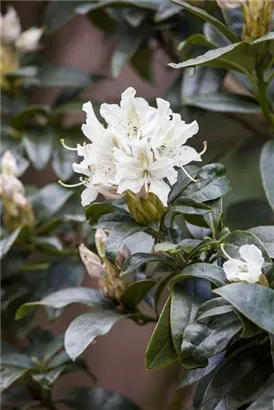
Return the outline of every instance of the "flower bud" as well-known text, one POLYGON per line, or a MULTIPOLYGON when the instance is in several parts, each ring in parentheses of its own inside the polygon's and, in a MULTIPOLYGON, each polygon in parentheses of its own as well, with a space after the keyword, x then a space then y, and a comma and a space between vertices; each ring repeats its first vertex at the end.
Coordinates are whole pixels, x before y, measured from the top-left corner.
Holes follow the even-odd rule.
POLYGON ((269 32, 272 19, 272 15, 274 3, 272 1, 264 0, 247 0, 243 5, 244 28, 243 35, 243 40, 245 41, 254 40, 258 38, 263 36, 269 32))
POLYGON ((99 255, 102 259, 106 256, 105 253, 105 246, 107 238, 107 235, 103 229, 97 229, 95 235, 95 242, 97 251, 99 255))
POLYGON ((157 196, 152 193, 148 193, 147 197, 143 198, 139 197, 130 191, 126 191, 126 195, 125 198, 131 215, 135 221, 141 224, 148 225, 154 222, 161 220, 165 213, 165 209, 162 203, 157 196))
POLYGON ((89 275, 93 278, 98 279, 104 277, 105 272, 104 267, 99 257, 82 244, 79 247, 79 252, 81 259, 85 266, 89 275))
POLYGON ((3 174, 8 175, 16 175, 18 172, 18 170, 15 158, 14 157, 10 151, 5 151, 5 152, 1 161, 1 170, 3 174))
POLYGON ((36 27, 32 27, 24 32, 20 35, 16 42, 16 46, 18 50, 25 52, 31 52, 36 51, 39 47, 39 41, 43 33, 43 29, 41 29, 36 27))
POLYGON ((4 42, 9 43, 14 43, 19 36, 21 31, 21 27, 19 18, 15 10, 12 6, 9 6, 7 12, 3 17, 1 14, 0 20, 0 24, 1 36, 4 42))

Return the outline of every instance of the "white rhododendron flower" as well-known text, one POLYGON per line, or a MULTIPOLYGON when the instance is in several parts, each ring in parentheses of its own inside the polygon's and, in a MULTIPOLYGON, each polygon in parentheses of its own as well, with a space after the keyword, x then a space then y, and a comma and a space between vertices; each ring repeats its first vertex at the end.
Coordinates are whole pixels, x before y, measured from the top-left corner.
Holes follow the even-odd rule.
POLYGON ((181 168, 193 161, 200 161, 205 149, 200 153, 188 146, 184 145, 186 141, 198 132, 198 124, 194 120, 190 125, 184 122, 179 114, 173 114, 168 102, 162 99, 157 98, 157 108, 151 107, 144 98, 135 97, 136 91, 130 87, 123 92, 120 104, 101 104, 100 113, 107 126, 102 125, 95 115, 91 102, 83 104, 83 109, 86 113, 86 123, 81 127, 84 134, 91 142, 77 147, 77 154, 83 157, 82 162, 72 164, 75 172, 85 175, 81 183, 87 187, 82 194, 82 206, 88 205, 96 199, 98 193, 102 193, 105 197, 115 198, 121 196, 128 190, 136 194, 145 195, 152 193, 156 195, 165 206, 171 187, 177 180, 177 171, 175 167, 181 168))
POLYGON ((19 17, 15 9, 10 5, 5 15, 0 14, 0 31, 1 39, 4 43, 8 44, 13 45, 19 50, 25 52, 29 52, 36 51, 39 47, 39 41, 43 33, 43 29, 39 28, 33 27, 23 32, 21 28, 19 17))
POLYGON ((240 7, 242 3, 243 3, 247 0, 217 0, 217 2, 220 8, 225 9, 232 9, 240 7))
POLYGON ((7 11, 5 15, 0 14, 0 20, 1 38, 4 42, 9 43, 13 43, 16 41, 19 36, 21 32, 21 27, 19 18, 15 10, 12 6, 9 6, 7 11))
POLYGON ((224 263, 223 268, 225 272, 227 278, 229 282, 239 281, 243 281, 251 283, 255 283, 259 281, 259 279, 262 274, 262 267, 264 263, 264 259, 262 253, 260 249, 254 245, 244 245, 239 248, 239 253, 242 260, 238 259, 230 258, 227 254, 225 255, 230 259, 224 263))
POLYGON ((28 52, 36 51, 39 47, 39 41, 44 31, 40 28, 34 27, 32 27, 21 34, 16 41, 16 45, 17 49, 21 51, 28 52))

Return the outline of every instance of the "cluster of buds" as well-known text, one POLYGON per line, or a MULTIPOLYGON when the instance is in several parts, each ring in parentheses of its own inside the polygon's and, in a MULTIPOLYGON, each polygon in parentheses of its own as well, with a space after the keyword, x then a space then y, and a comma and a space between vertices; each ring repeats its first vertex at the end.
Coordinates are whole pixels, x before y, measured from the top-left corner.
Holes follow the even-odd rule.
POLYGON ((120 277, 121 268, 124 261, 129 255, 128 249, 124 246, 123 250, 116 255, 116 264, 110 263, 106 257, 105 248, 107 237, 105 231, 97 228, 95 236, 95 242, 98 255, 91 251, 82 244, 79 247, 80 256, 88 272, 89 276, 97 280, 99 289, 104 297, 111 300, 123 309, 123 305, 121 301, 121 297, 125 289, 128 285, 128 278, 120 277))
POLYGON ((3 205, 3 223, 8 232, 11 232, 20 226, 33 226, 35 221, 33 211, 28 200, 25 195, 24 187, 21 181, 16 176, 18 172, 16 162, 10 151, 6 151, 2 159, 1 163, 0 186, 0 195, 3 205))
POLYGON ((33 27, 23 32, 21 26, 19 18, 14 8, 9 6, 5 15, 0 14, 0 27, 1 49, 0 69, 1 75, 1 87, 5 90, 9 88, 9 84, 5 77, 8 72, 15 71, 19 65, 17 52, 26 53, 36 51, 39 47, 39 41, 43 33, 43 29, 35 27, 33 27))
POLYGON ((258 38, 263 36, 269 32, 271 26, 274 4, 272 0, 217 0, 219 7, 223 9, 231 9, 236 8, 242 6, 244 24, 243 35, 242 37, 244 41, 254 40, 258 38))

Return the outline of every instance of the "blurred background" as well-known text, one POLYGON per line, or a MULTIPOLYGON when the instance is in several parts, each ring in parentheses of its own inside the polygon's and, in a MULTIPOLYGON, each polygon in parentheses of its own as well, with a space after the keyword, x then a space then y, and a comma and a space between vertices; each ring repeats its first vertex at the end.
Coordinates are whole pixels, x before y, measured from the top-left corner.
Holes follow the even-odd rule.
MULTIPOLYGON (((221 45, 223 40, 210 27, 167 0, 119 2, 111 1, 73 1, 1 1, 2 14, 6 11, 8 5, 13 5, 20 17, 22 29, 44 26, 45 32, 42 39, 42 48, 34 57, 38 72, 35 78, 38 82, 33 81, 26 75, 23 79, 29 106, 47 106, 47 116, 40 112, 33 125, 33 117, 26 119, 22 138, 11 140, 7 130, 3 129, 2 150, 13 148, 21 164, 27 159, 29 163, 22 167, 21 181, 25 184, 41 188, 60 179, 74 183, 71 166, 75 159, 72 153, 65 153, 58 140, 65 138, 69 146, 84 140, 80 127, 85 118, 80 108, 83 102, 90 100, 98 107, 101 102, 119 103, 121 93, 129 86, 135 87, 138 95, 152 101, 157 97, 162 97, 170 101, 174 110, 181 113, 186 122, 196 119, 201 130, 191 143, 200 151, 204 140, 208 141, 208 150, 204 162, 216 161, 224 163, 233 189, 225 198, 226 224, 231 228, 244 229, 259 225, 270 225, 274 223, 273 214, 265 199, 259 172, 259 154, 262 146, 269 136, 265 122, 261 114, 248 104, 249 93, 246 81, 238 75, 223 70, 204 67, 182 71, 168 67, 168 62, 180 62, 189 51, 182 44, 191 34, 207 32, 210 38, 221 45), (37 148, 36 142, 31 146, 25 142, 31 140, 31 132, 36 132, 42 137, 52 131, 53 152, 51 159, 45 163, 43 169, 37 165, 44 149, 31 155, 31 150, 37 148), (232 104, 225 98, 229 93, 247 100, 245 107, 241 102, 232 104), (200 98, 198 104, 196 96, 214 94, 216 99, 200 98)), ((88 366, 98 379, 98 385, 122 393, 140 404, 143 409, 167 409, 169 403, 173 401, 176 410, 176 399, 172 396, 181 376, 181 369, 175 365, 157 372, 144 370, 144 354, 152 329, 151 325, 139 327, 128 321, 116 325, 107 336, 100 338, 84 353, 88 366)), ((63 332, 75 316, 84 311, 83 307, 73 305, 54 321, 50 321, 47 314, 41 311, 35 316, 35 324, 56 333, 63 332)), ((86 376, 73 374, 59 377, 53 392, 57 397, 71 387, 89 385, 92 381, 86 376)), ((68 229, 67 236, 75 248, 84 239, 68 229)), ((187 406, 191 392, 182 390, 180 400, 187 406)), ((86 275, 83 286, 95 286, 91 279, 86 275)), ((199 44, 191 53, 198 55, 205 47, 199 44)), ((78 214, 79 199, 69 212, 78 214)), ((9 114, 13 120, 21 109, 14 107, 14 112, 9 114)), ((8 341, 14 336, 6 328, 8 341)), ((33 61, 24 61, 25 66, 33 66, 33 61)), ((24 338, 15 342, 23 347, 24 338)), ((199 1, 199 6, 205 7, 205 2, 199 1)))

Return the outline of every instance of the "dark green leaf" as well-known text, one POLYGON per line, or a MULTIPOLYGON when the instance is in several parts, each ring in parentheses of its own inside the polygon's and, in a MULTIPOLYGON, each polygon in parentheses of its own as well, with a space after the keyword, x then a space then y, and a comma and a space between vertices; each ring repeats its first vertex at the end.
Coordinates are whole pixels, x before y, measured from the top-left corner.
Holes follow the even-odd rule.
POLYGON ((107 239, 106 250, 106 255, 110 261, 114 261, 118 252, 121 248, 126 238, 134 234, 145 230, 146 227, 138 224, 134 222, 124 222, 118 223, 115 227, 115 229, 111 231, 107 239))
MULTIPOLYGON (((169 204, 173 202, 181 193, 187 186, 191 181, 188 176, 187 176, 183 170, 178 170, 178 176, 176 184, 174 184, 169 195, 168 200, 169 204)), ((197 173, 199 170, 199 168, 195 166, 189 165, 191 166, 186 166, 186 169, 188 173, 189 173, 191 177, 196 178, 197 173)))
POLYGON ((180 196, 174 203, 174 204, 170 209, 171 212, 175 214, 186 214, 199 215, 203 215, 208 213, 211 212, 211 208, 207 205, 188 197, 180 196))
POLYGON ((157 369, 166 366, 174 361, 177 357, 173 344, 170 325, 170 315, 171 297, 169 297, 165 304, 163 308, 160 316, 158 322, 155 327, 148 346, 146 352, 146 369, 157 369))
POLYGON ((183 334, 185 329, 189 323, 193 322, 199 303, 194 297, 190 297, 181 286, 177 284, 173 288, 171 296, 170 321, 171 333, 174 347, 178 356, 181 357, 181 347, 183 339, 183 334))
POLYGON ((257 114, 261 113, 260 105, 257 104, 255 99, 250 97, 237 95, 223 92, 215 92, 217 93, 203 94, 195 95, 184 100, 184 104, 208 110, 216 111, 221 112, 232 112, 250 114, 257 114))
POLYGON ((200 323, 190 323, 186 328, 183 335, 183 341, 181 349, 181 360, 184 367, 192 369, 194 368, 207 366, 209 358, 225 350, 234 336, 241 330, 241 324, 235 314, 222 315, 212 324, 208 325, 200 323))
POLYGON ((222 70, 222 69, 204 66, 197 66, 193 74, 193 68, 186 68, 184 71, 182 86, 181 93, 182 91, 182 98, 184 105, 191 105, 192 98, 195 99, 196 97, 202 100, 204 99, 203 95, 207 95, 211 93, 216 93, 220 88, 223 82, 227 70, 222 70))
POLYGON ((274 226, 259 226, 257 227, 249 229, 252 233, 256 235, 256 237, 260 239, 260 240, 263 244, 268 254, 271 258, 274 258, 274 226))
POLYGON ((32 104, 25 107, 17 114, 12 118, 12 126, 17 129, 24 129, 28 121, 33 119, 37 116, 41 115, 43 117, 42 118, 48 114, 50 110, 49 106, 36 104, 32 104))
POLYGON ((214 292, 221 296, 234 306, 237 310, 258 326, 270 333, 274 334, 274 290, 260 285, 245 283, 233 283, 215 290, 214 292))
POLYGON ((68 288, 52 293, 44 298, 40 301, 34 302, 30 302, 23 305, 18 309, 16 315, 16 319, 21 319, 31 311, 34 307, 45 306, 51 307, 57 309, 65 307, 73 303, 82 303, 86 305, 91 307, 104 308, 111 306, 103 297, 98 290, 81 287, 77 287, 75 288, 68 288))
POLYGON ((254 68, 255 59, 250 52, 249 54, 248 44, 243 42, 238 43, 234 43, 224 47, 211 50, 207 51, 206 53, 195 58, 190 59, 177 64, 171 63, 168 65, 176 69, 181 69, 189 67, 202 66, 210 66, 218 68, 222 68, 247 73, 254 68))
POLYGON ((222 298, 214 298, 204 302, 198 309, 195 318, 196 321, 213 316, 227 313, 233 311, 233 308, 222 298))
POLYGON ((134 403, 129 399, 116 392, 115 392, 98 387, 91 388, 85 387, 76 387, 68 392, 62 398, 57 401, 62 403, 70 408, 78 410, 141 410, 139 406, 134 403))
POLYGON ((152 262, 156 262, 165 264, 170 265, 174 267, 173 261, 160 255, 155 254, 143 253, 136 253, 129 257, 125 262, 122 269, 121 275, 124 275, 132 272, 139 267, 146 263, 152 262))
POLYGON ((214 238, 216 236, 216 232, 218 229, 223 213, 223 203, 222 198, 218 198, 218 199, 211 201, 207 202, 207 205, 211 207, 211 213, 207 214, 204 215, 204 218, 208 226, 211 230, 214 238))
POLYGON ((230 189, 230 184, 228 180, 225 175, 225 169, 223 165, 219 164, 209 164, 200 169, 196 177, 197 182, 192 182, 184 189, 183 194, 185 196, 189 196, 193 199, 199 202, 203 202, 213 200, 221 197, 227 193, 230 189))
POLYGON ((121 299, 122 301, 128 309, 133 310, 137 307, 137 306, 144 298, 149 291, 156 285, 157 281, 145 279, 146 280, 141 280, 134 283, 128 286, 122 295, 121 299))
POLYGON ((205 36, 200 33, 195 33, 182 42, 178 45, 178 51, 180 51, 180 54, 185 58, 183 59, 187 59, 189 55, 188 49, 192 47, 188 47, 190 46, 195 45, 206 47, 211 49, 214 48, 215 50, 216 46, 214 44, 206 39, 205 36))
POLYGON ((2 392, 5 390, 17 380, 24 376, 34 365, 31 359, 27 356, 22 354, 15 353, 12 353, 1 356, 1 384, 0 391, 2 392))
POLYGON ((268 384, 267 382, 267 387, 256 400, 256 401, 251 404, 246 410, 273 410, 274 390, 274 379, 272 375, 271 380, 270 380, 268 384))
POLYGON ((112 327, 120 320, 126 318, 127 316, 111 310, 107 310, 100 312, 92 312, 83 314, 74 319, 67 329, 65 335, 65 347, 68 354, 74 361, 78 356, 82 354, 85 349, 92 343, 95 338, 99 336, 104 335, 109 332, 112 327))
POLYGON ((224 271, 221 267, 216 266, 206 263, 200 262, 202 263, 197 263, 190 265, 183 269, 181 273, 170 280, 169 287, 171 288, 179 281, 192 277, 205 279, 217 286, 222 286, 226 283, 226 279, 224 271))
POLYGON ((52 183, 42 188, 32 199, 32 205, 35 210, 35 214, 38 220, 47 220, 51 218, 54 214, 58 212, 61 208, 74 193, 72 189, 63 188, 59 185, 52 183))
POLYGON ((61 2, 57 1, 50 2, 47 7, 45 15, 45 24, 47 28, 46 33, 47 35, 54 31, 58 29, 63 25, 69 21, 75 14, 75 9, 79 4, 79 0, 73 1, 65 1, 61 2))
POLYGON ((44 237, 38 236, 40 237, 35 237, 33 238, 33 242, 36 248, 41 249, 46 252, 54 252, 58 253, 58 251, 62 251, 63 249, 62 242, 56 237, 49 237, 51 236, 44 237))
POLYGON ((40 171, 45 168, 50 158, 52 152, 53 144, 53 137, 51 133, 50 129, 46 129, 42 132, 37 129, 36 131, 32 131, 28 130, 29 131, 24 132, 23 139, 23 144, 27 154, 33 166, 36 170, 40 171))
POLYGON ((260 168, 262 179, 263 185, 267 199, 274 212, 274 184, 273 180, 274 170, 274 140, 269 140, 271 141, 266 142, 262 150, 260 160, 260 168))
POLYGON ((87 207, 86 212, 85 211, 86 218, 88 223, 92 225, 98 222, 99 218, 104 215, 109 213, 113 213, 115 211, 113 207, 108 203, 102 202, 97 202, 99 203, 94 203, 87 207))
POLYGON ((60 375, 68 370, 71 367, 68 365, 64 365, 47 371, 32 375, 32 378, 44 388, 48 388, 53 385, 53 384, 60 375))
POLYGON ((133 56, 131 59, 131 65, 140 76, 140 77, 146 81, 150 81, 152 76, 152 68, 153 50, 150 48, 148 40, 146 43, 141 45, 141 46, 133 56))
POLYGON ((229 30, 230 29, 219 20, 212 15, 206 12, 203 8, 197 7, 196 7, 185 1, 179 0, 171 0, 175 3, 180 5, 186 10, 192 13, 203 20, 208 22, 210 23, 220 31, 229 41, 233 42, 237 42, 238 38, 229 30))
POLYGON ((79 69, 71 67, 57 67, 49 66, 43 68, 39 74, 39 86, 46 87, 78 87, 85 88, 91 86, 92 80, 88 73, 84 72, 79 69))
POLYGON ((1 259, 7 253, 14 243, 18 237, 22 229, 22 227, 19 227, 13 232, 9 235, 3 238, 0 242, 0 253, 1 259))
MULTIPOLYGON (((56 139, 52 157, 52 165, 56 175, 60 179, 65 182, 72 176, 74 172, 72 166, 73 163, 78 161, 76 151, 68 150, 63 147, 59 140, 61 136, 56 134, 57 141, 56 139)), ((69 146, 74 144, 70 139, 66 137, 66 142, 69 146)), ((65 133, 66 135, 66 131, 62 131, 65 133)))

